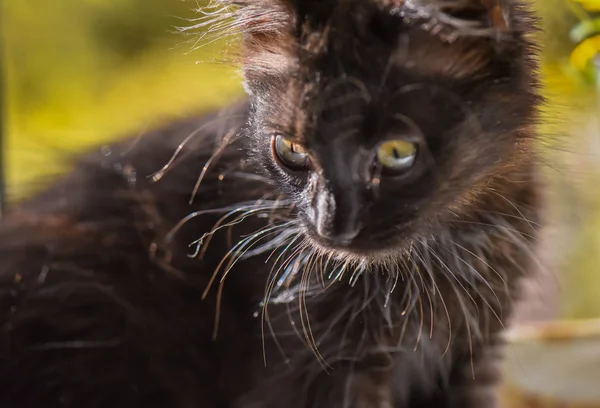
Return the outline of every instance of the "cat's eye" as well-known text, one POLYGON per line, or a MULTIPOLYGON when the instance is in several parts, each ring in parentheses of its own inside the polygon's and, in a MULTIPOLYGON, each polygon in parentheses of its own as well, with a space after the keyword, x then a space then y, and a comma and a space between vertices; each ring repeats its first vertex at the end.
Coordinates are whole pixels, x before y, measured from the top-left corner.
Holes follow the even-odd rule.
POLYGON ((382 170, 390 174, 401 174, 411 169, 414 165, 417 153, 417 144, 403 140, 391 140, 383 143, 378 147, 376 155, 377 165, 381 167, 382 170))
POLYGON ((278 161, 287 167, 293 170, 302 170, 308 168, 309 162, 309 157, 305 149, 299 144, 291 141, 279 135, 273 137, 272 146, 273 152, 278 161))

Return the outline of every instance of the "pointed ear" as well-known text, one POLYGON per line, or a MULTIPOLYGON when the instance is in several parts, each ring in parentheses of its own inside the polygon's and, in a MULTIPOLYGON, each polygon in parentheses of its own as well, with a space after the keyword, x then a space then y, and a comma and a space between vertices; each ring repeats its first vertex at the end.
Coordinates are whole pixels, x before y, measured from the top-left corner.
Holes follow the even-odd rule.
POLYGON ((239 37, 242 46, 227 50, 227 60, 243 66, 245 78, 262 76, 266 74, 283 72, 293 60, 288 57, 295 44, 294 39, 295 20, 296 16, 292 0, 211 0, 208 5, 200 8, 199 12, 201 16, 194 21, 194 25, 185 30, 193 32, 197 30, 200 35, 200 41, 208 43, 217 39, 222 39, 233 36, 239 37))
POLYGON ((409 20, 425 22, 426 26, 434 26, 439 25, 452 28, 456 31, 454 35, 496 35, 510 30, 510 3, 515 0, 387 0, 400 14, 409 18, 409 20))
POLYGON ((505 31, 509 29, 509 22, 508 7, 507 0, 438 0, 442 10, 456 17, 478 22, 483 26, 489 28, 493 28, 499 31, 505 31))

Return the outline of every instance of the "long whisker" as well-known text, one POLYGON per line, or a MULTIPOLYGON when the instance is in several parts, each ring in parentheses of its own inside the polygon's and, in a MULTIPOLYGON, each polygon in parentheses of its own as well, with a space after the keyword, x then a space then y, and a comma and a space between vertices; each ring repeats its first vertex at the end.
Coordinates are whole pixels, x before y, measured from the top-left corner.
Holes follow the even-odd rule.
MULTIPOLYGON (((455 260, 459 261, 465 265, 476 277, 486 285, 491 292, 499 306, 502 304, 498 296, 487 279, 471 264, 469 263, 462 257, 457 253, 456 248, 455 242, 449 238, 450 246, 444 248, 453 256, 455 260)), ((484 299, 487 305, 491 309, 493 309, 489 303, 484 299)), ((500 322, 502 320, 497 316, 500 322)))
POLYGON ((524 232, 518 230, 514 228, 503 225, 499 225, 498 223, 487 223, 474 221, 462 220, 458 220, 454 219, 456 220, 452 220, 452 223, 457 224, 461 224, 472 225, 477 226, 488 227, 503 231, 505 230, 509 230, 515 233, 523 236, 532 240, 537 240, 537 237, 524 232))
MULTIPOLYGON (((154 173, 146 176, 154 182, 156 182, 162 179, 170 169, 177 158, 181 152, 190 141, 197 136, 201 135, 201 131, 202 132, 219 120, 223 119, 220 117, 203 125, 195 130, 182 141, 177 147, 175 151, 171 157, 165 165, 161 169, 154 173)), ((240 115, 232 115, 231 118, 239 117, 243 117, 240 115)))
POLYGON ((196 195, 205 176, 213 161, 218 160, 223 153, 231 142, 234 136, 239 135, 238 130, 234 129, 227 134, 223 139, 222 143, 205 164, 197 180, 192 192, 189 202, 190 206, 192 204, 196 195))
POLYGON ((300 285, 299 307, 300 317, 303 330, 307 342, 317 358, 322 367, 326 371, 332 369, 320 353, 311 328, 310 318, 306 302, 306 294, 310 285, 310 281, 312 270, 308 270, 303 272, 300 285))
POLYGON ((258 200, 254 208, 250 208, 232 221, 224 225, 221 224, 230 216, 240 212, 236 209, 226 214, 217 221, 213 226, 210 231, 202 235, 203 236, 189 245, 191 246, 196 245, 197 249, 192 258, 197 256, 201 259, 203 259, 205 255, 212 238, 218 230, 231 227, 242 222, 250 216, 258 216, 263 212, 275 210, 282 208, 280 201, 270 201, 258 200))
MULTIPOLYGON (((441 358, 443 358, 447 354, 450 349, 452 341, 452 331, 453 329, 452 320, 447 306, 442 293, 439 289, 435 281, 435 277, 431 268, 424 267, 429 277, 434 288, 435 292, 439 297, 446 315, 448 326, 448 340, 444 351, 441 358)), ((423 257, 416 248, 413 252, 418 259, 425 265, 426 263, 423 257)), ((413 260, 413 266, 419 270, 417 264, 413 260)))
MULTIPOLYGON (((215 316, 215 323, 213 333, 213 341, 217 338, 220 316, 220 307, 225 281, 230 272, 237 262, 250 249, 257 243, 275 231, 286 226, 282 225, 280 226, 276 226, 260 231, 241 241, 242 245, 239 246, 231 257, 226 267, 219 284, 217 294, 215 316)), ((218 267, 213 276, 215 276, 219 269, 218 267)))
POLYGON ((259 238, 268 233, 282 226, 278 225, 263 230, 239 242, 232 248, 223 257, 217 266, 202 295, 202 299, 206 298, 219 272, 227 260, 239 249, 244 247, 254 240, 259 238))
POLYGON ((527 218, 522 214, 518 216, 517 215, 504 212, 496 211, 481 209, 473 209, 474 211, 485 214, 486 215, 492 215, 522 220, 531 225, 537 227, 542 227, 542 225, 532 220, 527 218))
POLYGON ((256 201, 251 201, 249 202, 242 202, 235 205, 212 209, 201 210, 193 212, 189 214, 182 219, 166 234, 161 243, 164 245, 170 244, 173 240, 178 231, 189 221, 200 216, 212 214, 217 214, 224 213, 233 212, 233 213, 246 210, 251 209, 256 205, 256 201))
POLYGON ((266 345, 266 341, 264 323, 268 321, 269 328, 273 338, 276 339, 276 335, 270 323, 270 320, 267 320, 268 312, 268 307, 272 293, 272 291, 277 281, 279 273, 282 267, 275 269, 279 261, 301 236, 296 234, 291 240, 283 249, 275 261, 270 271, 267 281, 268 282, 265 288, 264 299, 262 303, 261 328, 261 334, 263 354, 263 360, 265 367, 267 364, 266 345))
POLYGON ((454 240, 454 245, 468 253, 480 261, 499 277, 505 287, 508 288, 508 284, 504 276, 503 276, 485 260, 481 257, 476 254, 462 245, 455 241, 454 240))
POLYGON ((532 224, 525 216, 516 204, 514 203, 504 195, 498 192, 493 189, 488 189, 488 191, 504 200, 515 209, 521 218, 523 220, 527 223, 533 232, 536 233, 536 229, 532 224))

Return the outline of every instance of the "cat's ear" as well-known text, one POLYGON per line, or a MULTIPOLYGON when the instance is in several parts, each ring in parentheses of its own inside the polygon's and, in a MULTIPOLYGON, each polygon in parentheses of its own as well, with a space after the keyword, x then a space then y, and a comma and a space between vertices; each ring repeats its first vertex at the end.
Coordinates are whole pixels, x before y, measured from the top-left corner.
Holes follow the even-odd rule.
POLYGON ((213 0, 206 6, 202 7, 199 11, 203 16, 197 19, 197 24, 189 29, 200 31, 201 41, 209 41, 213 38, 220 39, 234 35, 241 35, 243 46, 234 50, 228 50, 228 57, 236 59, 244 68, 244 74, 246 79, 275 72, 279 73, 285 70, 292 60, 289 56, 294 45, 294 29, 296 21, 296 15, 294 7, 294 0, 213 0))
POLYGON ((453 17, 480 22, 483 26, 501 31, 507 31, 510 27, 510 20, 508 2, 509 0, 436 0, 442 9, 453 17))
POLYGON ((508 4, 506 0, 471 0, 482 7, 485 11, 486 18, 490 26, 500 30, 508 30, 510 25, 510 20, 508 4))
POLYGON ((419 20, 423 19, 436 22, 455 27, 460 31, 471 31, 471 33, 482 33, 486 31, 505 32, 511 28, 510 3, 515 0, 382 0, 395 7, 412 19, 419 20))

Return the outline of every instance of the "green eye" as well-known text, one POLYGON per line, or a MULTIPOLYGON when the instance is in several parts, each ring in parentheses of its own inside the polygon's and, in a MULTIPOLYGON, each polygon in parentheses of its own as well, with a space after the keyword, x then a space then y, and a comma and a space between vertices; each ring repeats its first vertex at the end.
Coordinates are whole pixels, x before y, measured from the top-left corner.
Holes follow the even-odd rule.
POLYGON ((294 170, 299 170, 306 169, 309 164, 309 157, 305 150, 302 146, 287 139, 282 136, 278 135, 274 137, 272 142, 274 155, 279 161, 287 167, 294 170))
POLYGON ((382 143, 377 150, 377 160, 384 170, 394 173, 401 173, 411 169, 415 162, 417 151, 417 144, 402 140, 392 140, 382 143))

